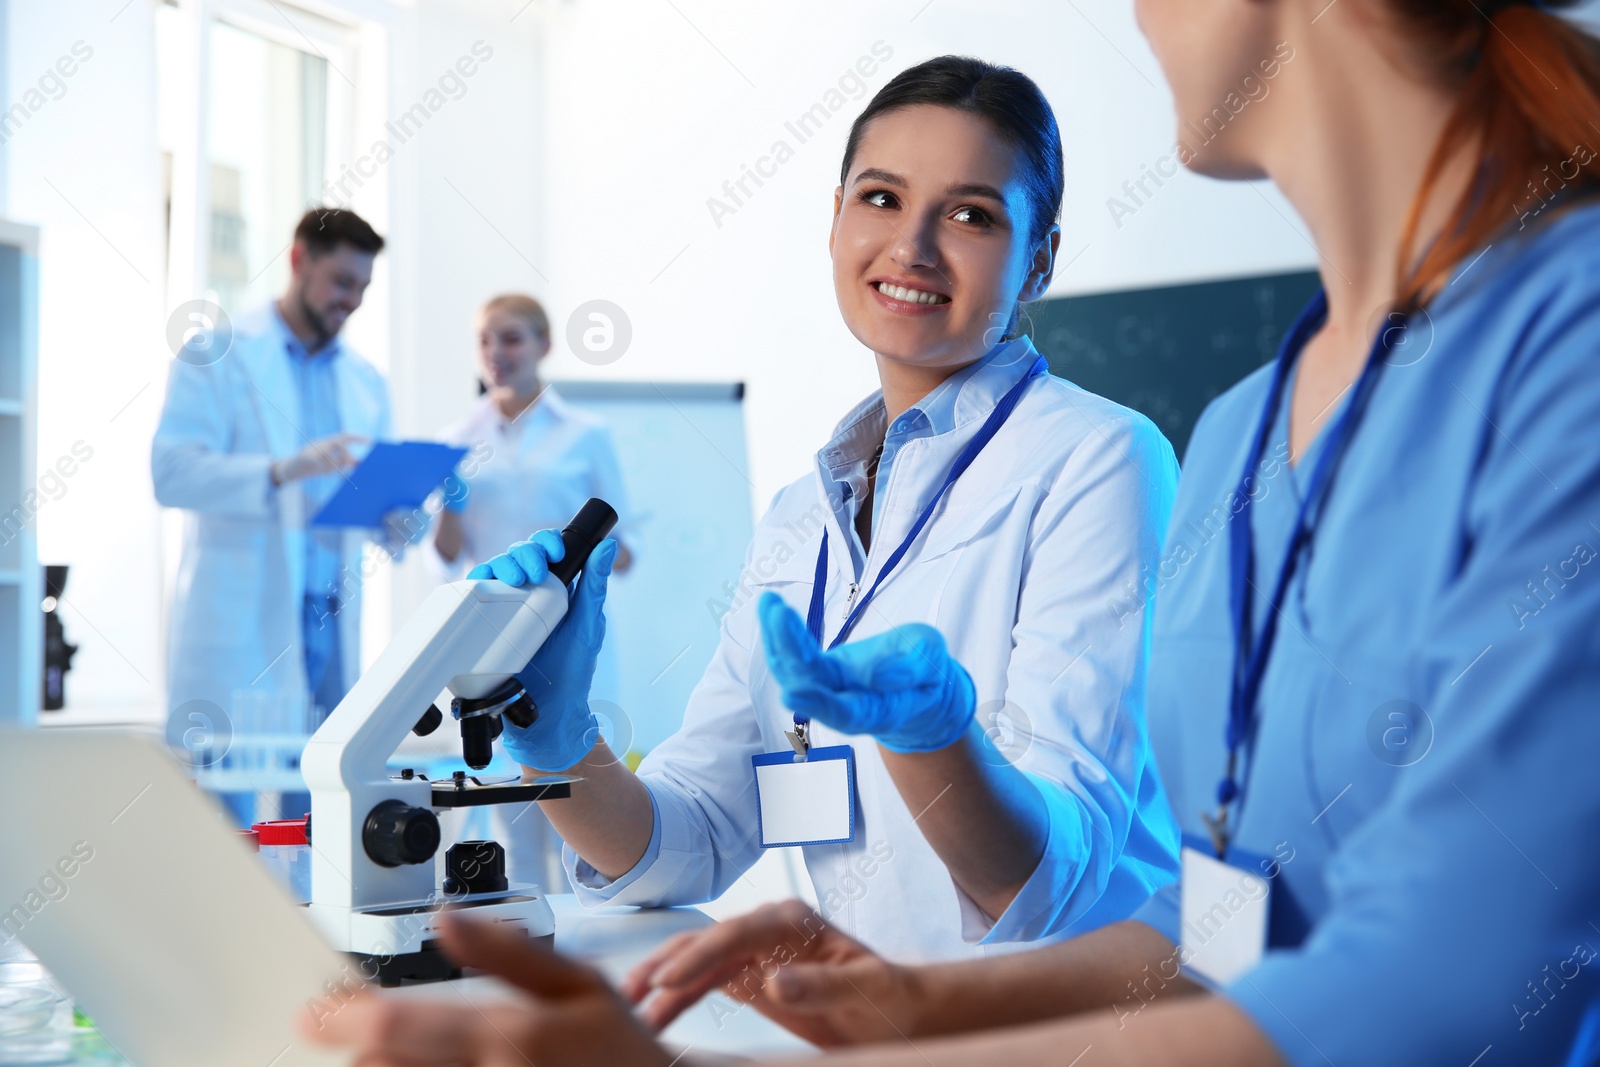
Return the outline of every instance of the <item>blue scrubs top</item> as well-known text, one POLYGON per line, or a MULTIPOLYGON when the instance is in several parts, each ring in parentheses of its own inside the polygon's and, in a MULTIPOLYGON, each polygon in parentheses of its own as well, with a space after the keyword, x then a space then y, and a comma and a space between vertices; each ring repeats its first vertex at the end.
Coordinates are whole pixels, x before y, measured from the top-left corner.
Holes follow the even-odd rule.
MULTIPOLYGON (((1390 360, 1344 458, 1287 598, 1262 688, 1234 823, 1238 848, 1277 860, 1268 954, 1262 964, 1224 989, 1294 1064, 1590 1064, 1600 1020, 1600 551, 1600 205, 1585 204, 1499 239, 1459 269, 1390 360)), ((1193 435, 1157 579, 1148 719, 1158 763, 1183 831, 1203 838, 1224 764, 1232 660, 1228 528, 1238 511, 1234 493, 1271 379, 1267 366, 1209 405, 1193 435)), ((1293 469, 1286 464, 1286 411, 1269 438, 1255 488, 1257 626, 1321 439, 1293 469)), ((1159 891, 1136 916, 1179 942, 1178 888, 1159 891)))

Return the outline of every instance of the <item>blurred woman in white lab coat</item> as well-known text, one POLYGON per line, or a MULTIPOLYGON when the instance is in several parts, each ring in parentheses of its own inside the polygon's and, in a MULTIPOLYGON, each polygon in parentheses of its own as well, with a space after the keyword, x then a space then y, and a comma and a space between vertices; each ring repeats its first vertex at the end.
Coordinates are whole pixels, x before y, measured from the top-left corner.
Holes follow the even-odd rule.
MULTIPOLYGON (((562 526, 591 495, 603 498, 623 517, 627 515, 626 496, 613 437, 603 420, 571 408, 553 387, 543 381, 540 368, 552 345, 545 308, 530 295, 506 294, 489 300, 478 313, 478 369, 485 393, 467 417, 443 431, 442 440, 471 449, 455 476, 448 482, 434 537, 435 552, 445 565, 462 573, 537 529, 562 526)), ((617 559, 617 573, 627 570, 630 555, 623 549, 617 559)))
MULTIPOLYGON (((541 376, 541 365, 552 345, 546 309, 532 296, 512 293, 496 296, 484 304, 477 317, 477 369, 484 392, 469 415, 442 432, 441 440, 470 449, 453 477, 447 481, 433 539, 434 556, 453 579, 535 529, 563 526, 590 496, 605 499, 626 521, 628 500, 612 432, 601 419, 573 408, 541 376)), ((487 813, 493 838, 506 846, 512 874, 559 892, 565 879, 559 864, 559 842, 534 804, 492 806, 487 813)), ((596 666, 595 697, 615 702, 620 684, 614 642, 602 650, 596 666)), ((632 557, 625 547, 619 549, 616 571, 626 571, 632 557)))

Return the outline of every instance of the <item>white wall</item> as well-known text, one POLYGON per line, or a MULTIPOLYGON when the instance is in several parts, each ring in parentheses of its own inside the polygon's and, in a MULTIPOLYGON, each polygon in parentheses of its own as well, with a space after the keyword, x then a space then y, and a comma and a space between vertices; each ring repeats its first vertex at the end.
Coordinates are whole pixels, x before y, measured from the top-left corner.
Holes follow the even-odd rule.
POLYGON ((159 529, 150 495, 148 451, 170 356, 162 341, 162 216, 155 139, 155 88, 150 5, 139 0, 129 5, 10 3, 6 104, 24 100, 59 59, 78 49, 78 61, 57 97, 53 84, 6 146, 10 173, 9 215, 42 226, 38 459, 42 470, 81 442, 93 455, 52 494, 36 518, 41 561, 72 564, 62 613, 70 638, 83 644, 68 684, 72 698, 96 703, 148 705, 159 699, 163 677, 160 631, 159 529))
POLYGON ((505 16, 514 4, 456 0, 423 5, 415 12, 407 65, 411 71, 396 87, 396 113, 476 47, 491 54, 465 82, 465 91, 439 111, 397 158, 394 265, 413 287, 414 300, 396 313, 397 334, 406 335, 394 358, 410 365, 394 382, 396 403, 406 429, 429 434, 457 416, 476 396, 474 312, 489 297, 504 290, 546 291, 539 265, 546 257, 543 227, 541 100, 543 58, 537 13, 531 10, 513 22, 505 16))
MULTIPOLYGON (((9 76, 9 0, 0 0, 0 88, 7 90, 8 100, 10 87, 9 76)), ((0 215, 6 214, 9 209, 9 150, 6 143, 10 138, 0 138, 0 215)))
MULTIPOLYGON (((541 23, 538 2, 513 20, 519 4, 477 0, 424 3, 408 16, 397 42, 392 114, 400 114, 466 55, 477 62, 458 99, 450 99, 396 155, 391 164, 394 203, 388 256, 396 290, 391 351, 396 428, 401 435, 429 437, 466 412, 476 396, 474 314, 483 301, 501 291, 518 290, 544 296, 550 289, 540 274, 547 255, 544 240, 541 23)), ((438 578, 416 551, 396 569, 392 608, 386 616, 368 613, 368 656, 376 650, 376 626, 401 623, 438 578)))

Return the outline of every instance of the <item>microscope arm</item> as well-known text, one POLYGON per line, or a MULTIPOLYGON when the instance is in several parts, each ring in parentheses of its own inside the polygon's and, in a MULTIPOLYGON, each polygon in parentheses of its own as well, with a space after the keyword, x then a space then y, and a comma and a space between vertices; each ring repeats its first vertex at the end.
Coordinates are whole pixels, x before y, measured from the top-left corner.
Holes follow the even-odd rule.
POLYGON ((486 766, 495 718, 518 707, 503 698, 519 695, 520 686, 508 683, 523 670, 567 612, 569 587, 593 549, 615 524, 616 513, 602 501, 592 498, 561 533, 566 552, 540 584, 518 588, 493 580, 463 581, 438 587, 405 624, 308 742, 300 764, 314 807, 313 911, 344 911, 425 898, 434 891, 432 858, 440 840, 430 784, 421 778, 393 780, 388 773, 388 760, 444 689, 453 694, 452 708, 461 717, 465 757, 472 766, 486 766))

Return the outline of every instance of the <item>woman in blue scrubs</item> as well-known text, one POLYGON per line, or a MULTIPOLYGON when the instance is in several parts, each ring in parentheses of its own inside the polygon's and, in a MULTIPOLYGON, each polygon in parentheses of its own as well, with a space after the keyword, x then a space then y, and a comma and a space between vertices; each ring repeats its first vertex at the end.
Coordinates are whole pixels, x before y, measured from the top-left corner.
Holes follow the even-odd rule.
MULTIPOLYGON (((1600 742, 1600 164, 1600 71, 1595 44, 1543 5, 1479 0, 1139 0, 1138 17, 1173 86, 1188 167, 1221 178, 1272 177, 1315 235, 1325 284, 1276 359, 1213 403, 1197 427, 1185 463, 1156 598, 1149 712, 1159 765, 1186 839, 1182 877, 1126 922, 1013 957, 907 968, 877 958, 799 906, 778 906, 663 947, 624 986, 657 1025, 707 989, 724 988, 823 1045, 881 1044, 829 1057, 842 1064, 1457 1064, 1593 1064, 1600 1058, 1600 779, 1591 766, 1600 742), (1210 122, 1241 76, 1271 58, 1281 64, 1270 96, 1210 122)), ((549 1021, 581 1008, 604 1016, 605 984, 558 958, 511 954, 490 932, 464 927, 451 933, 464 958, 490 960, 534 995, 516 1044, 545 1065, 577 1061, 582 1034, 549 1021)), ((608 1062, 668 1063, 673 1057, 618 1025, 607 1034, 608 1062)))

